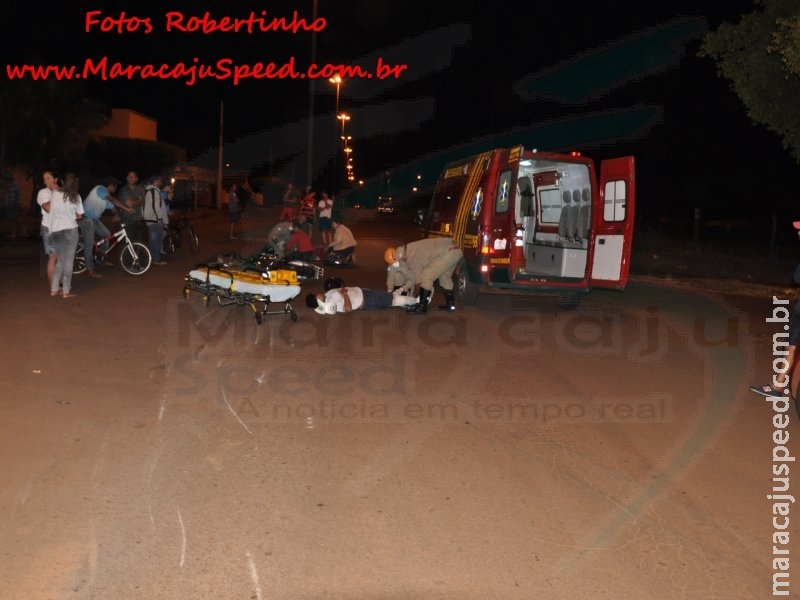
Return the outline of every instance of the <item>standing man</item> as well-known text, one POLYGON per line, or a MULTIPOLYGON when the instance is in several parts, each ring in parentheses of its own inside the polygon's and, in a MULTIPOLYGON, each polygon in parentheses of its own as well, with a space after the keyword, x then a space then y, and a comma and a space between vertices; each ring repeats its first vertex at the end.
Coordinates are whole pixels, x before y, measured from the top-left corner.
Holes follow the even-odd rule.
POLYGON ((316 193, 312 189, 310 185, 307 188, 306 194, 301 200, 299 216, 298 220, 303 228, 311 238, 313 234, 313 226, 316 204, 316 193))
POLYGON ((242 184, 237 187, 235 192, 239 201, 238 205, 238 209, 241 213, 245 211, 252 200, 252 190, 248 181, 246 179, 242 184))
POLYGON ((236 239, 235 231, 235 227, 240 218, 239 207, 239 198, 237 194, 238 188, 236 183, 232 183, 229 188, 227 198, 228 198, 228 202, 230 226, 230 232, 229 239, 236 239))
POLYGON ((167 209, 161 194, 161 189, 163 182, 161 175, 156 175, 151 178, 146 188, 145 199, 143 210, 143 218, 147 225, 148 235, 148 248, 152 256, 152 264, 162 266, 168 264, 161 258, 161 253, 165 230, 168 222, 167 209))
POLYGON ((129 208, 133 210, 129 212, 124 211, 120 214, 123 226, 124 225, 131 240, 140 242, 142 237, 143 209, 145 194, 145 187, 139 181, 138 174, 134 171, 129 171, 126 176, 126 182, 119 191, 119 200, 129 208))
MULTIPOLYGON (((463 256, 461 249, 449 238, 428 238, 409 243, 397 248, 387 248, 384 254, 385 263, 404 274, 406 278, 412 278, 415 286, 412 296, 419 294, 419 302, 412 312, 416 314, 427 314, 428 303, 437 279, 445 294, 446 304, 438 308, 442 310, 455 311, 452 275, 463 256)), ((398 279, 387 280, 387 286, 406 286, 406 282, 398 283, 398 279)))

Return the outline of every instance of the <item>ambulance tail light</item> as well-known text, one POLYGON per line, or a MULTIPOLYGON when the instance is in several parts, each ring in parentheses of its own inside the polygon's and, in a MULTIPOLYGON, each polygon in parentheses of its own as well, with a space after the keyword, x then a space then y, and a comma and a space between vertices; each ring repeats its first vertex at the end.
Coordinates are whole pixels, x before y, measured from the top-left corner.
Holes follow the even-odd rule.
POLYGON ((481 235, 481 246, 480 251, 481 255, 488 255, 490 252, 489 239, 489 235, 487 231, 483 231, 481 235))

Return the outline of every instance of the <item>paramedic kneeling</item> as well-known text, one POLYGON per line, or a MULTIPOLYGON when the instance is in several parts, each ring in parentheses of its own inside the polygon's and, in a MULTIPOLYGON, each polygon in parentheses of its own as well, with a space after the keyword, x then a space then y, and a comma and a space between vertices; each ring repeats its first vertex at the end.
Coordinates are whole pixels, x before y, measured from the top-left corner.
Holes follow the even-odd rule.
POLYGON ((419 303, 412 309, 408 310, 414 314, 427 314, 428 304, 434 287, 434 283, 437 279, 445 294, 446 304, 438 308, 445 310, 455 311, 452 274, 463 257, 462 249, 449 238, 430 238, 412 242, 396 248, 387 248, 384 255, 385 262, 400 271, 407 272, 413 278, 415 286, 412 296, 419 294, 419 303))

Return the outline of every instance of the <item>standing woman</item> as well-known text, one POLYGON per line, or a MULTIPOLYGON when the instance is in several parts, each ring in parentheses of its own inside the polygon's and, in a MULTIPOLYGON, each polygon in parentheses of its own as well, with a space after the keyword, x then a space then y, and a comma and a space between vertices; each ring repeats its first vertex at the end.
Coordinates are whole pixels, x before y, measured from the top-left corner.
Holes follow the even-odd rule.
POLYGON ((49 202, 42 207, 49 211, 50 217, 50 232, 52 244, 55 249, 57 260, 51 286, 51 296, 58 295, 59 284, 61 284, 63 298, 70 298, 76 297, 71 292, 71 284, 74 259, 79 239, 79 231, 77 221, 83 217, 84 211, 81 197, 78 193, 79 179, 72 173, 66 173, 62 189, 54 192, 49 202))
POLYGON ((48 279, 48 287, 52 287, 53 277, 57 260, 56 251, 52 244, 50 229, 50 219, 49 206, 54 193, 59 192, 59 184, 57 176, 55 172, 51 170, 45 170, 43 173, 43 182, 45 187, 39 190, 37 197, 37 203, 41 209, 41 230, 40 228, 44 251, 48 261, 46 270, 48 279), (44 208, 47 203, 47 209, 44 208))

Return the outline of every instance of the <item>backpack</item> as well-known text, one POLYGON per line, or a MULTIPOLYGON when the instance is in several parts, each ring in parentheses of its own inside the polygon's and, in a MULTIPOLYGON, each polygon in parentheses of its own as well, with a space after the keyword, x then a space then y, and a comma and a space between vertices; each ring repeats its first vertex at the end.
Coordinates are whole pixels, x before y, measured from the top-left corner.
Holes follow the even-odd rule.
MULTIPOLYGON (((152 213, 157 216, 160 214, 156 211, 155 204, 156 194, 162 203, 161 211, 161 222, 165 225, 169 223, 168 214, 168 209, 159 190, 155 188, 151 188, 147 190, 147 194, 150 198, 152 213)), ((147 222, 156 223, 159 221, 148 220, 147 222)))

